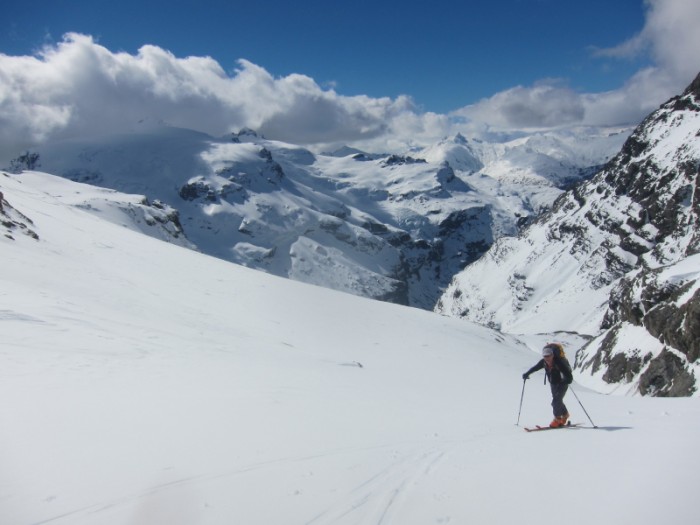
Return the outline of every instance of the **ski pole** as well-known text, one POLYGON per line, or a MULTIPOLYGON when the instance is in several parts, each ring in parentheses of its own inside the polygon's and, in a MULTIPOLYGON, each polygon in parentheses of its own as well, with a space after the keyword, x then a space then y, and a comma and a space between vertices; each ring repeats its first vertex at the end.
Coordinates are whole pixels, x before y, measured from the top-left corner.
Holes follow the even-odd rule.
POLYGON ((518 418, 516 424, 518 427, 520 418, 522 407, 523 402, 524 394, 526 379, 523 379, 523 386, 520 401, 520 405, 518 414, 518 418))
POLYGON ((570 389, 573 394, 586 415, 593 426, 594 428, 598 428, 592 420, 590 416, 581 402, 574 390, 573 390, 570 385, 570 389))

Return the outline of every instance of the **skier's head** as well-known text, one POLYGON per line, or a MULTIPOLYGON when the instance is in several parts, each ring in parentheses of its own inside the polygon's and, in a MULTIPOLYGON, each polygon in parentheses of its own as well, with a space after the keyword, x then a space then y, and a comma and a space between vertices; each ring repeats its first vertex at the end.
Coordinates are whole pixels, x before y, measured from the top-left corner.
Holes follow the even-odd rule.
POLYGON ((548 345, 549 346, 545 346, 542 351, 542 356, 545 358, 552 357, 553 355, 553 351, 552 347, 548 345))

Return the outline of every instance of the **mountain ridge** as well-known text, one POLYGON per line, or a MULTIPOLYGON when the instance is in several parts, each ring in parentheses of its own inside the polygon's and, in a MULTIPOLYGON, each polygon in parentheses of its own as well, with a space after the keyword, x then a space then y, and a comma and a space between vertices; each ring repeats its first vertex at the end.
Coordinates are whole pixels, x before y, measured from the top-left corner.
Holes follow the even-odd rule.
POLYGON ((621 388, 647 395, 689 395, 697 393, 697 378, 700 371, 696 341, 700 335, 697 320, 700 280, 699 238, 700 224, 700 139, 700 74, 682 95, 674 97, 650 115, 635 130, 618 153, 598 174, 557 198, 549 212, 541 216, 517 238, 501 238, 482 259, 459 274, 439 302, 437 311, 474 320, 511 333, 541 331, 572 330, 593 338, 577 352, 576 370, 602 379, 609 389, 621 388), (489 282, 488 273, 502 276, 489 282))
POLYGON ((572 181, 592 176, 592 168, 613 153, 623 137, 588 131, 534 135, 499 144, 475 141, 459 136, 403 153, 371 154, 347 147, 328 155, 268 139, 247 128, 222 139, 147 121, 128 134, 46 144, 38 150, 43 170, 77 181, 90 183, 160 201, 176 210, 185 236, 202 252, 263 271, 372 298, 432 309, 454 274, 478 258, 501 235, 511 235, 545 209, 572 181))

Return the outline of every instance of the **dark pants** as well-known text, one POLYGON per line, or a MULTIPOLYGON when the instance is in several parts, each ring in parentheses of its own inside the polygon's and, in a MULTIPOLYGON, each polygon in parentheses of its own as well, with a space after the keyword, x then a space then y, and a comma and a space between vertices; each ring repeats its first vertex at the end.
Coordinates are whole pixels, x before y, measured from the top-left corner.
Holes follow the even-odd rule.
POLYGON ((563 415, 569 413, 563 401, 563 399, 568 389, 568 385, 564 383, 559 384, 550 384, 551 388, 553 413, 555 417, 559 417, 563 415))

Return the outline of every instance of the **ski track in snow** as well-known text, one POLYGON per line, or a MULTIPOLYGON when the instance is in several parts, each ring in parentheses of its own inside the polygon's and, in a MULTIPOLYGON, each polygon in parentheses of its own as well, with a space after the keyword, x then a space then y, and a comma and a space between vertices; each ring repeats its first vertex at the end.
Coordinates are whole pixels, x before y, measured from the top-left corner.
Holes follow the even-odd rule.
MULTIPOLYGON (((395 523, 404 503, 410 498, 411 492, 436 471, 449 454, 451 448, 431 446, 399 451, 396 445, 385 445, 363 449, 337 450, 310 456, 277 459, 244 465, 238 468, 222 472, 190 476, 155 485, 133 494, 128 494, 113 500, 100 502, 34 522, 34 525, 86 522, 93 523, 103 513, 114 511, 122 514, 127 511, 126 507, 133 507, 147 499, 170 491, 175 492, 190 484, 211 484, 257 471, 266 470, 284 464, 301 464, 301 470, 312 468, 315 461, 352 453, 365 453, 375 451, 391 451, 392 461, 377 468, 372 476, 363 480, 314 517, 304 523, 308 525, 334 525, 351 524, 383 525, 395 523)), ((448 522, 450 518, 441 518, 439 522, 448 522)), ((56 498, 48 495, 46 502, 56 498)))
POLYGON ((400 509, 402 504, 410 495, 411 489, 420 483, 422 478, 431 474, 438 464, 447 454, 445 450, 433 449, 420 451, 401 456, 397 461, 382 469, 375 475, 354 488, 336 503, 308 522, 307 525, 325 525, 347 523, 361 523, 381 525, 393 522, 393 518, 400 509))

